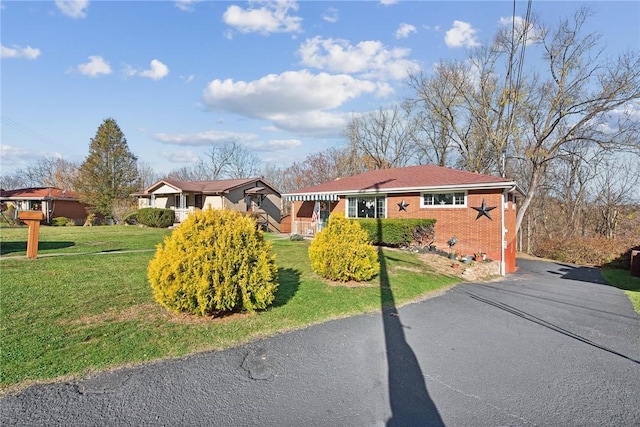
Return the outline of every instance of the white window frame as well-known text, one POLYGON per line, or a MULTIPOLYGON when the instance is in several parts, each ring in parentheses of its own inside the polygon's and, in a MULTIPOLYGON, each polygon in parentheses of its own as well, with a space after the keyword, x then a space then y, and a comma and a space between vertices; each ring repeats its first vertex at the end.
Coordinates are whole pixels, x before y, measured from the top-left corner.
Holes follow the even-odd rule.
POLYGON ((372 218, 379 218, 377 215, 378 211, 377 207, 379 198, 384 201, 383 218, 387 218, 388 209, 387 196, 386 194, 383 195, 377 194, 375 195, 366 195, 346 196, 345 211, 345 217, 352 219, 359 219, 364 217, 357 216, 357 199, 372 199, 374 203, 374 208, 375 216, 372 218), (349 210, 350 200, 356 199, 356 216, 349 216, 349 210))
POLYGON ((430 208, 428 209, 437 208, 467 208, 468 191, 434 191, 432 192, 422 192, 420 195, 420 208, 430 208), (446 194, 452 194, 454 203, 452 204, 425 204, 425 196, 430 195, 443 195, 446 194), (462 204, 456 204, 456 195, 463 194, 464 200, 462 204))

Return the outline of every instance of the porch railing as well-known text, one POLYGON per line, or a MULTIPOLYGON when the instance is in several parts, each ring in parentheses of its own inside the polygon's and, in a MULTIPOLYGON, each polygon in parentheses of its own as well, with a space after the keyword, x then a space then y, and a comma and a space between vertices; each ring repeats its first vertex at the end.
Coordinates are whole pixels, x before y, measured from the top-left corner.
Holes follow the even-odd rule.
POLYGON ((187 208, 172 208, 175 212, 175 221, 176 223, 180 223, 184 221, 189 214, 195 211, 195 207, 191 207, 187 208))
POLYGON ((324 222, 315 222, 300 220, 292 221, 291 228, 291 234, 298 234, 304 236, 314 236, 317 232, 321 231, 324 226, 324 222))

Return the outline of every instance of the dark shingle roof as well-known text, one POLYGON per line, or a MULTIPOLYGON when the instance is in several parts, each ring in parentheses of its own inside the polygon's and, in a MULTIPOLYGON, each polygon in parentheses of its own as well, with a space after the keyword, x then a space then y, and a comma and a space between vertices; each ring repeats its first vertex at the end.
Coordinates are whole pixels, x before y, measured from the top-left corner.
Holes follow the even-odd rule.
POLYGON ((169 179, 164 179, 153 184, 142 193, 136 193, 135 195, 142 195, 149 194, 162 185, 169 185, 181 191, 186 192, 208 194, 224 194, 236 188, 253 183, 259 183, 272 189, 275 193, 279 194, 279 192, 266 183, 260 178, 247 178, 245 179, 226 179, 211 181, 181 181, 169 179))
POLYGON ((432 188, 461 187, 466 188, 481 187, 506 187, 514 185, 514 181, 504 178, 430 165, 406 167, 376 170, 300 189, 286 194, 293 195, 316 193, 382 192, 415 190, 432 188))

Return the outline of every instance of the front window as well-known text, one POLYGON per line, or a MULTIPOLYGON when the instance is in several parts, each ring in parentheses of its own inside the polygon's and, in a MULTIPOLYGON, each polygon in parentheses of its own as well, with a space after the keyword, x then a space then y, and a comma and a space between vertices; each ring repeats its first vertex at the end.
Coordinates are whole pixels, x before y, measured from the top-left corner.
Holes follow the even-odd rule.
POLYGON ((459 206, 466 206, 466 194, 462 192, 458 192, 454 193, 424 193, 422 196, 422 202, 421 207, 436 207, 440 206, 444 207, 459 206))
POLYGON ((28 209, 38 211, 42 209, 42 206, 40 201, 28 201, 29 205, 28 209))
POLYGON ((386 211, 386 197, 378 197, 372 196, 368 197, 348 197, 348 209, 347 216, 350 218, 384 218, 386 211))

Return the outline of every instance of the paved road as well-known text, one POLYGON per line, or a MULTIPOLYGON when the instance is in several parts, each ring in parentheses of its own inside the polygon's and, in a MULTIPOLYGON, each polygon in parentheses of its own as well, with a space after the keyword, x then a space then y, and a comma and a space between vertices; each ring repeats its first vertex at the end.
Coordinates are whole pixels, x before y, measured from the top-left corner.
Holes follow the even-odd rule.
POLYGON ((5 397, 0 403, 2 425, 134 426, 405 426, 418 425, 477 426, 529 425, 578 426, 640 426, 640 320, 622 292, 604 284, 597 270, 521 259, 519 272, 497 282, 460 285, 435 298, 380 313, 333 321, 225 351, 208 353, 105 373, 74 383, 59 383, 32 387, 17 395, 5 397))

